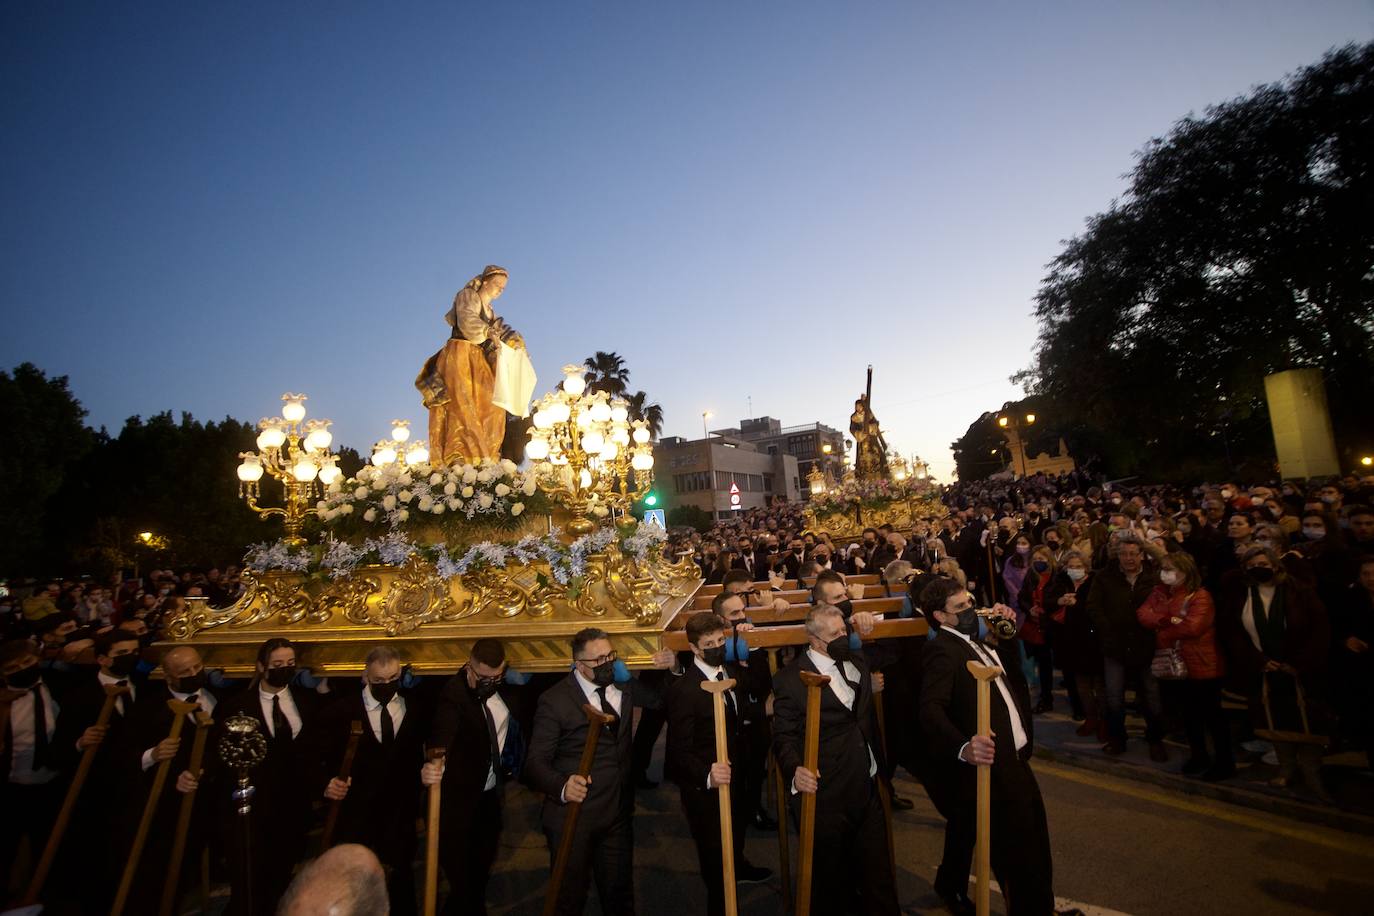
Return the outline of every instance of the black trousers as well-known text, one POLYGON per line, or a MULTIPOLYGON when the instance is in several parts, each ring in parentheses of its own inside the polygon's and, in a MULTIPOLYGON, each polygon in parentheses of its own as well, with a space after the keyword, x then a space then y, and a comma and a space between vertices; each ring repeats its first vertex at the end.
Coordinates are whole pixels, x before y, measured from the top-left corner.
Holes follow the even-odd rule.
MULTIPOLYGON (((28 785, 8 782, 0 785, 0 809, 3 813, 3 824, 0 828, 0 862, 4 866, 7 885, 11 876, 18 850, 24 838, 29 840, 31 861, 30 868, 35 867, 42 855, 52 827, 68 786, 68 781, 60 776, 43 785, 28 785)), ((46 900, 54 888, 61 894, 60 882, 53 882, 51 874, 44 895, 46 900)), ((22 893, 32 875, 29 871, 19 876, 18 888, 22 893)), ((63 859, 59 853, 58 862, 63 859)))
MULTIPOLYGON (((645 778, 652 759, 653 749, 666 722, 666 713, 661 709, 641 707, 639 721, 633 740, 632 751, 632 772, 635 779, 645 778)), ((664 675, 663 671, 647 671, 640 675, 642 681, 647 681, 656 685, 662 681, 661 677, 651 679, 650 675, 664 675)))
MULTIPOLYGON (((495 789, 481 792, 475 799, 470 796, 452 799, 460 804, 444 804, 441 814, 440 862, 450 887, 443 909, 444 916, 486 916, 486 892, 491 870, 497 856, 502 824, 501 788, 499 784, 495 789)), ((410 889, 412 902, 414 898, 413 880, 410 889)), ((396 899, 393 894, 392 901, 394 909, 396 899)))
POLYGON ((869 916, 895 916, 900 913, 888 845, 885 818, 875 779, 868 779, 867 798, 818 798, 814 843, 814 861, 811 912, 819 914, 840 914, 855 912, 869 916))
MULTIPOLYGON (((608 916, 633 916, 635 911, 633 877, 633 832, 632 809, 619 811, 608 821, 590 824, 580 818, 559 892, 555 912, 561 916, 581 916, 584 912, 590 884, 594 879, 602 912, 608 916)), ((561 827, 545 830, 550 852, 550 869, 554 865, 562 832, 561 827)))
MULTIPOLYGON (((688 791, 680 788, 680 797, 697 852, 700 873, 706 886, 708 916, 721 916, 725 912, 719 801, 717 791, 688 791)), ((744 851, 746 819, 753 815, 753 806, 743 793, 736 795, 732 790, 731 807, 734 863, 737 869, 745 860, 744 851)))
POLYGON ((971 815, 964 811, 956 784, 960 774, 950 766, 931 765, 922 768, 921 779, 932 802, 946 822, 942 859, 937 871, 933 886, 937 894, 967 893, 976 842, 976 811, 971 815))
POLYGON ((1234 760, 1231 743, 1230 724, 1221 705, 1221 679, 1185 679, 1176 681, 1161 681, 1161 689, 1165 697, 1174 702, 1181 716, 1189 742, 1191 757, 1201 760, 1211 759, 1222 766, 1231 766, 1234 760), (1210 733, 1215 750, 1213 754, 1208 752, 1207 737, 1210 733))

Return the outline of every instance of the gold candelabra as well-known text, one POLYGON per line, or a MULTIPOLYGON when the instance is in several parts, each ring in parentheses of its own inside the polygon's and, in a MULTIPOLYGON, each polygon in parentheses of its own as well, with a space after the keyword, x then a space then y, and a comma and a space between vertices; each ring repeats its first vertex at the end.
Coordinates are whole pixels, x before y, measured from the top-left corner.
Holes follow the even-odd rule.
POLYGON ((242 461, 237 470, 240 485, 239 492, 252 510, 264 518, 282 516, 286 534, 284 541, 288 546, 299 547, 307 543, 301 535, 305 519, 316 512, 313 503, 320 496, 320 484, 327 486, 341 475, 336 456, 328 451, 332 438, 329 420, 306 420, 305 394, 287 394, 281 396, 284 403, 281 418, 264 418, 259 422, 258 450, 240 453, 242 461), (264 473, 282 482, 285 504, 280 507, 259 506, 259 483, 264 473))
POLYGON ((575 537, 590 533, 597 525, 590 516, 605 517, 613 510, 626 514, 633 502, 643 497, 652 486, 654 462, 649 430, 643 420, 630 420, 626 403, 621 398, 611 399, 603 392, 587 394, 581 366, 566 365, 561 387, 535 403, 526 454, 538 475, 541 488, 574 515, 567 528, 575 537))

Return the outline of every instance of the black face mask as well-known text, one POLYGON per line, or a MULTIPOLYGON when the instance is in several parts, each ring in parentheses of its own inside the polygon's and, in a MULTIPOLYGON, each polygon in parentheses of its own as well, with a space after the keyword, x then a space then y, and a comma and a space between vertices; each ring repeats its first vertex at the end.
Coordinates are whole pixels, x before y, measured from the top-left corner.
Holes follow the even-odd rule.
POLYGON ((1042 573, 1048 571, 1049 567, 1048 563, 1044 561, 1036 561, 1032 563, 1032 567, 1036 572, 1040 572, 1042 573))
POLYGON ((1266 584, 1271 582, 1274 577, 1274 570, 1268 567, 1258 566, 1247 569, 1247 574, 1251 580, 1259 584, 1266 584))
POLYGON ((826 648, 826 654, 838 664, 852 659, 854 654, 850 644, 850 636, 846 633, 839 636, 827 643, 826 648))
POLYGON ((835 607, 840 610, 844 618, 848 620, 852 614, 853 610, 852 603, 850 599, 847 598, 837 603, 836 602, 835 607))
POLYGON ((978 636, 979 632, 979 619, 974 609, 971 608, 959 614, 955 624, 955 629, 962 634, 970 638, 974 638, 978 636))
POLYGON ((269 685, 273 687, 280 688, 288 686, 291 682, 295 675, 297 670, 295 665, 289 665, 280 667, 267 669, 265 673, 264 678, 269 685))
POLYGON ((702 659, 707 666, 712 667, 721 667, 725 662, 726 649, 724 645, 715 647, 702 649, 702 659))
POLYGON ((610 687, 614 682, 615 673, 614 668, 614 661, 607 661, 602 664, 591 668, 592 674, 591 680, 593 684, 598 687, 610 687))
POLYGON ((476 683, 472 690, 479 702, 484 702, 492 696, 496 694, 502 681, 502 677, 486 678, 478 675, 473 670, 473 675, 476 683))
POLYGON ((121 656, 112 657, 108 669, 111 676, 118 678, 128 678, 136 669, 140 660, 136 653, 129 653, 121 656))
POLYGON ((174 689, 179 693, 188 694, 197 692, 205 686, 206 682, 206 671, 203 669, 193 674, 177 679, 174 689))
POLYGON ((13 689, 26 691, 34 687, 41 678, 41 668, 35 664, 6 676, 5 680, 8 686, 13 689))
POLYGON ((386 706, 396 695, 399 688, 399 682, 394 681, 381 684, 373 684, 369 685, 369 689, 374 699, 380 704, 386 706))

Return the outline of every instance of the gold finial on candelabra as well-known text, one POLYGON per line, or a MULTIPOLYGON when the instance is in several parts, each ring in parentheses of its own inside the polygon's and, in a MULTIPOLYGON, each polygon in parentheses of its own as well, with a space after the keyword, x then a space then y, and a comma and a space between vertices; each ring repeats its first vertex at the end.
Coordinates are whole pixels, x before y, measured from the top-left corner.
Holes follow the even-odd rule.
POLYGON ((304 545, 305 541, 301 534, 305 518, 316 511, 311 504, 318 497, 321 484, 327 486, 341 476, 336 456, 328 452, 332 439, 329 420, 305 420, 305 394, 283 394, 282 418, 264 418, 259 422, 258 450, 240 453, 241 462, 237 470, 241 496, 252 510, 262 517, 282 516, 285 529, 285 543, 294 548, 304 545), (282 482, 285 504, 280 507, 259 506, 260 488, 259 483, 264 473, 282 482))
POLYGON ((653 486, 651 436, 644 420, 630 421, 627 404, 621 399, 612 400, 603 392, 587 394, 582 366, 566 365, 561 388, 536 402, 526 454, 538 476, 541 488, 574 514, 567 528, 574 537, 590 533, 597 524, 588 515, 606 516, 612 509, 624 513, 653 486))

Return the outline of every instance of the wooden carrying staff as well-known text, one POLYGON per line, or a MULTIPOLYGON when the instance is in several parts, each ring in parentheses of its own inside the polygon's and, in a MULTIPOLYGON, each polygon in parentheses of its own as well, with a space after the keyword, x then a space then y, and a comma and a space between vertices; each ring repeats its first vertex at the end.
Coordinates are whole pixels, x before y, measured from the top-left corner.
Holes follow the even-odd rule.
MULTIPOLYGON (((975 863, 976 893, 975 900, 977 916, 988 916, 990 903, 990 766, 977 766, 977 809, 975 863)), ((991 738, 990 711, 990 691, 991 681, 1003 673, 1000 667, 983 665, 969 660, 967 669, 977 681, 977 735, 991 738)))
MULTIPOLYGON (((193 812, 196 793, 192 791, 182 795, 174 839, 160 906, 160 916, 170 916, 176 901, 176 896, 185 849, 185 845, 193 812)), ((201 772, 207 736, 213 721, 208 713, 202 710, 195 710, 196 732, 194 736, 188 770, 199 778, 201 772)))
MULTIPOLYGON (((725 911, 727 916, 737 916, 737 908, 731 801, 729 784, 717 786, 720 820, 725 911)), ((736 685, 735 680, 727 678, 723 680, 708 680, 701 683, 701 688, 712 696, 717 763, 729 764, 726 724, 725 693, 736 685)))
MULTIPOLYGON (((150 792, 141 817, 133 843, 128 852, 128 858, 111 911, 110 916, 121 916, 128 899, 138 862, 147 839, 153 819, 165 785, 172 758, 159 761, 150 792)), ((198 708, 198 704, 169 699, 167 705, 174 715, 167 740, 179 739, 187 715, 198 708)))
MULTIPOLYGON (((100 745, 92 745, 85 748, 37 867, 31 879, 21 905, 36 904, 74 810, 77 800, 92 767, 100 745)), ((130 693, 128 686, 104 686, 105 697, 95 723, 95 727, 107 727, 119 697, 130 693)))
MULTIPOLYGON (((424 916, 434 916, 437 905, 438 862, 441 797, 441 781, 429 786, 426 846, 426 861, 424 899, 424 916)), ((428 761, 442 761, 446 754, 446 749, 439 747, 432 747, 427 750, 428 761)), ((451 893, 457 890, 451 888, 451 893)))
MULTIPOLYGON (((878 792, 885 819, 890 865, 894 879, 897 873, 895 858, 895 846, 893 830, 892 803, 892 791, 886 773, 879 772, 877 776, 878 792)), ((888 750, 885 716, 882 692, 873 692, 873 701, 879 736, 886 757, 888 750)))
MULTIPOLYGON (((350 727, 350 733, 337 778, 345 783, 350 778, 352 766, 363 730, 362 721, 353 721, 350 727)), ((333 834, 336 827, 343 799, 331 800, 331 803, 322 832, 320 854, 331 848, 333 834)))
MULTIPOLYGON (((570 854, 577 821, 581 806, 581 802, 568 802, 554 865, 547 890, 543 911, 544 916, 553 916, 556 909, 558 894, 570 854)), ((589 704, 584 704, 582 708, 588 719, 588 730, 577 773, 585 778, 590 777, 600 731, 615 721, 616 717, 605 713, 589 704)))
MULTIPOLYGON (((796 902, 796 913, 800 916, 809 916, 811 908, 811 890, 814 852, 814 840, 817 792, 801 794, 800 840, 796 902)), ((806 671, 800 671, 800 677, 807 690, 806 721, 805 725, 803 766, 812 773, 818 773, 821 689, 830 683, 829 677, 806 671)))

